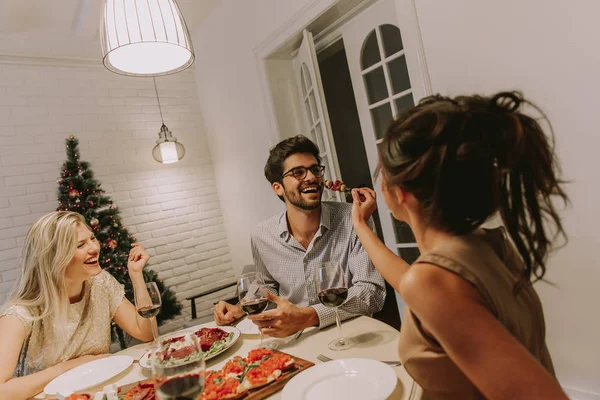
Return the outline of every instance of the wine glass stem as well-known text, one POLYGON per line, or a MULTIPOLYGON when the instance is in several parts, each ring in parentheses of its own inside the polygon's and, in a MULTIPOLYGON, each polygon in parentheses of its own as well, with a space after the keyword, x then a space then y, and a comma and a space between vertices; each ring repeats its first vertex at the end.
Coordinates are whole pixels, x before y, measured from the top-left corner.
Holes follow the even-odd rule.
POLYGON ((339 337, 340 339, 343 338, 343 333, 342 329, 339 315, 339 311, 337 307, 333 310, 335 310, 335 313, 336 323, 339 330, 339 337))
POLYGON ((153 344, 156 344, 158 337, 158 329, 157 324, 156 317, 151 317, 150 320, 152 330, 153 340, 153 344))
POLYGON ((264 346, 263 345, 263 342, 264 336, 262 332, 262 329, 261 331, 259 327, 260 337, 260 347, 264 346))

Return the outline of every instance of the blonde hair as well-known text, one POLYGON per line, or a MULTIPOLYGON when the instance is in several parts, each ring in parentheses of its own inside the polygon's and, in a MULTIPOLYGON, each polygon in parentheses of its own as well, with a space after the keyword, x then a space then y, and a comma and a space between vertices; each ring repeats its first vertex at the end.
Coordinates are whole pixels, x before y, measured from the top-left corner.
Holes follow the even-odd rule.
POLYGON ((27 309, 31 315, 31 321, 45 320, 51 317, 55 328, 61 329, 66 326, 69 301, 64 277, 66 268, 76 252, 78 240, 77 233, 77 224, 87 225, 83 216, 77 213, 61 211, 48 214, 42 217, 31 227, 26 236, 20 258, 21 275, 13 291, 8 300, 7 305, 21 306, 27 309))

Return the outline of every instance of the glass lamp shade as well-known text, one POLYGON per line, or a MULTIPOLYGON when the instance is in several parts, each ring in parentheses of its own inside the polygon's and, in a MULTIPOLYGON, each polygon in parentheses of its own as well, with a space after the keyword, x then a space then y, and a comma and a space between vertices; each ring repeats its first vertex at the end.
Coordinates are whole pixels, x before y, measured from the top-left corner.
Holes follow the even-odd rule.
POLYGON ((190 36, 184 20, 175 0, 105 0, 101 21, 101 29, 100 33, 104 65, 113 72, 124 75, 135 76, 155 76, 166 75, 182 71, 190 66, 194 61, 195 57, 190 36))
POLYGON ((177 138, 174 138, 168 128, 163 124, 159 133, 159 138, 156 145, 152 150, 152 154, 155 160, 164 164, 168 164, 177 162, 185 156, 185 149, 183 145, 177 141, 177 138))

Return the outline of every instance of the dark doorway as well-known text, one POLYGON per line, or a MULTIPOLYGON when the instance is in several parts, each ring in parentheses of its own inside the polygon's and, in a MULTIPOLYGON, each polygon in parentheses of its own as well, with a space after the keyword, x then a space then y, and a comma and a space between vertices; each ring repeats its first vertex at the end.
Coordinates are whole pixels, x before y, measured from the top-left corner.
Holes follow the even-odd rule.
MULTIPOLYGON (((365 186, 373 188, 373 184, 370 172, 355 99, 343 41, 339 40, 318 54, 318 60, 322 83, 339 165, 342 178, 348 187, 358 187, 365 186)), ((374 317, 398 329, 401 323, 394 290, 386 282, 386 299, 383 309, 378 313, 374 317)), ((383 240, 379 216, 377 212, 373 215, 379 239, 383 240)))

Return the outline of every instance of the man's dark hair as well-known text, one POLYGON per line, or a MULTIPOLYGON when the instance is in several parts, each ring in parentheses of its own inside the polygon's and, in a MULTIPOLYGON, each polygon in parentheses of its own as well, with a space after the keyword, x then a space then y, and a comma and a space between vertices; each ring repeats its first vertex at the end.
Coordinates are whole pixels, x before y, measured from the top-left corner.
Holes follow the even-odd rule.
POLYGON ((283 171, 283 166, 285 159, 294 154, 303 153, 309 153, 314 156, 319 164, 321 160, 319 154, 319 150, 315 143, 303 135, 298 135, 287 139, 280 142, 272 148, 265 166, 264 171, 266 179, 272 184, 281 181, 282 176, 285 171, 283 171))

